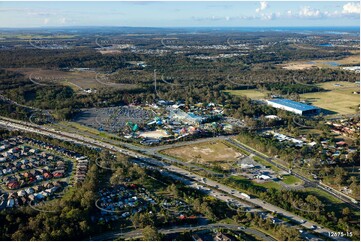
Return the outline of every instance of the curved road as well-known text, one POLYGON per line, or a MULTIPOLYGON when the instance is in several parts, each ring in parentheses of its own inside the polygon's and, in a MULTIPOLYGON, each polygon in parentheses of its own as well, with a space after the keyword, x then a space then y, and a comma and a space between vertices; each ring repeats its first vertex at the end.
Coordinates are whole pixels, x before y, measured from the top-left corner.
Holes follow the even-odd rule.
MULTIPOLYGON (((115 152, 119 152, 151 164, 161 171, 168 170, 167 172, 171 174, 177 173, 173 176, 180 177, 176 174, 181 174, 184 181, 193 187, 200 188, 199 184, 192 181, 198 180, 205 185, 213 187, 217 186, 219 191, 227 193, 227 197, 235 197, 242 201, 247 200, 252 203, 260 206, 269 211, 274 211, 281 215, 282 215, 299 223, 301 227, 309 228, 315 224, 310 222, 302 223, 305 219, 299 216, 297 216, 276 206, 266 203, 257 198, 246 199, 238 193, 235 193, 234 189, 212 180, 208 178, 205 183, 205 178, 176 166, 164 163, 136 152, 122 149, 101 141, 71 133, 55 131, 39 125, 29 124, 31 123, 11 119, 0 116, 0 125, 10 127, 29 132, 33 132, 63 140, 66 140, 92 147, 101 147, 115 152)), ((314 231, 328 237, 333 240, 348 240, 347 238, 339 237, 330 237, 329 235, 332 231, 328 229, 322 228, 319 227, 314 231)), ((207 189, 207 192, 215 192, 215 189, 207 189)), ((229 198, 223 198, 222 196, 217 198, 224 200, 224 199, 229 200, 229 198)), ((142 147, 137 147, 142 149, 142 147)))

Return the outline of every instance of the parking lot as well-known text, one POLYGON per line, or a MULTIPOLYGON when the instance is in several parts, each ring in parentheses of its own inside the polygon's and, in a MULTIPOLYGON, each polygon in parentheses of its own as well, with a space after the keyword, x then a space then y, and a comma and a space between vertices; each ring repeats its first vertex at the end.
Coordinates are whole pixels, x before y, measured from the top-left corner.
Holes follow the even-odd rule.
POLYGON ((117 107, 102 108, 94 109, 90 109, 83 111, 74 118, 74 121, 87 126, 97 129, 101 131, 106 131, 116 133, 127 127, 127 122, 131 123, 136 124, 140 126, 148 122, 155 117, 153 111, 146 110, 140 107, 130 106, 119 106, 117 107))

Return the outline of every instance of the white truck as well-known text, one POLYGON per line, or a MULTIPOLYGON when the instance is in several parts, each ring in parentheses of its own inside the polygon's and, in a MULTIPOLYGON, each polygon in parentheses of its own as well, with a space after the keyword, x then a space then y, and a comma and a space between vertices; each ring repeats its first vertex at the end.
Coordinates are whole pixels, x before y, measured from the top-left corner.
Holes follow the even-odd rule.
POLYGON ((250 196, 249 195, 245 193, 241 193, 240 195, 248 199, 250 199, 250 196))

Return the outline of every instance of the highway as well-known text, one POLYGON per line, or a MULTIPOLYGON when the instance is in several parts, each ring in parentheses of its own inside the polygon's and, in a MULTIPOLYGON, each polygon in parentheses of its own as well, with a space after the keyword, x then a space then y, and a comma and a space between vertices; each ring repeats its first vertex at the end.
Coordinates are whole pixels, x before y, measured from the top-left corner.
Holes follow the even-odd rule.
MULTIPOLYGON (((196 174, 183 169, 177 166, 164 163, 137 152, 126 150, 104 142, 72 133, 53 131, 48 128, 26 122, 0 117, 0 125, 30 132, 33 132, 63 140, 71 141, 89 146, 105 148, 114 152, 119 152, 153 165, 157 167, 164 175, 172 174, 172 176, 182 180, 188 185, 196 188, 200 188, 200 184, 203 186, 218 187, 218 190, 227 194, 225 197, 222 193, 217 193, 215 189, 210 190, 206 189, 211 195, 225 201, 229 201, 235 197, 242 201, 247 201, 257 205, 268 211, 275 212, 299 223, 299 225, 308 229, 316 223, 307 222, 303 223, 306 219, 295 215, 276 206, 266 203, 261 200, 256 198, 246 199, 238 192, 235 192, 233 188, 207 178, 205 183, 205 178, 196 174), (176 175, 181 173, 181 176, 176 175), (199 182, 194 182, 195 180, 199 182)), ((328 237, 333 240, 348 240, 342 237, 330 237, 329 234, 331 230, 324 228, 318 225, 315 231, 328 237)), ((246 205, 240 201, 240 205, 246 205)), ((139 149, 144 149, 143 147, 137 147, 139 149)))
MULTIPOLYGON (((321 184, 297 173, 293 172, 292 175, 302 180, 310 186, 319 188, 333 196, 334 196, 351 206, 359 210, 359 208, 360 208, 358 204, 354 204, 349 198, 340 194, 336 192, 332 189, 321 184)), ((238 147, 265 160, 271 164, 284 171, 289 172, 289 169, 283 166, 276 162, 271 158, 261 153, 247 147, 241 143, 233 139, 229 138, 226 139, 226 140, 237 147, 238 147)))
MULTIPOLYGON (((151 156, 161 160, 165 160, 172 163, 181 165, 181 166, 196 170, 202 170, 212 175, 222 175, 206 168, 191 164, 172 157, 161 154, 159 151, 171 148, 180 147, 180 146, 189 145, 205 142, 224 140, 236 146, 269 162, 269 163, 282 170, 288 172, 289 170, 288 168, 281 165, 280 162, 276 162, 264 154, 244 145, 238 141, 234 139, 233 140, 234 136, 218 136, 214 137, 204 138, 198 140, 178 142, 173 144, 165 145, 152 146, 148 147, 139 146, 129 143, 117 141, 119 146, 120 145, 125 148, 151 156)), ((305 185, 309 187, 316 187, 320 189, 341 200, 351 206, 359 210, 359 205, 352 202, 351 198, 327 186, 316 181, 314 181, 293 171, 293 175, 300 179, 304 181, 305 185)), ((87 135, 95 139, 99 138, 94 135, 86 133, 81 136, 87 135)), ((80 132, 76 131, 75 132, 80 135, 80 132)), ((113 142, 110 139, 109 142, 113 142)))
MULTIPOLYGON (((163 228, 158 230, 158 232, 165 235, 168 234, 179 233, 183 232, 192 231, 210 230, 223 228, 224 229, 237 230, 244 233, 250 234, 259 238, 265 241, 275 241, 275 239, 271 237, 256 229, 250 228, 241 227, 237 225, 225 224, 221 224, 215 223, 217 224, 213 224, 194 226, 176 226, 169 228, 163 228)), ((92 237, 91 240, 98 241, 114 240, 118 238, 130 239, 141 238, 142 236, 142 229, 136 229, 138 230, 125 231, 119 230, 106 233, 96 236, 92 237)))

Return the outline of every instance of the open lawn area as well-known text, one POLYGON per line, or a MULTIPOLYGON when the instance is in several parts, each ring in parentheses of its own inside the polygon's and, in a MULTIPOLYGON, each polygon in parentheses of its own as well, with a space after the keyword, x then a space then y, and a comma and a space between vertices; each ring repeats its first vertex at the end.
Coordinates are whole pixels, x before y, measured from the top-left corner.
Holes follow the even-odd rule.
POLYGON ((301 98, 311 102, 313 106, 314 105, 327 110, 335 112, 339 114, 352 114, 356 113, 356 109, 360 104, 360 98, 359 94, 353 94, 354 91, 359 91, 359 85, 354 83, 346 82, 329 82, 323 83, 318 85, 328 91, 323 92, 319 92, 300 94, 301 98))
POLYGON ((244 90, 225 90, 224 92, 228 93, 232 95, 239 96, 246 96, 251 99, 262 99, 266 98, 267 94, 266 92, 262 92, 257 89, 248 89, 244 90))
POLYGON ((308 193, 314 195, 320 198, 320 199, 327 200, 335 204, 339 204, 343 203, 342 201, 329 194, 328 193, 317 188, 309 188, 311 187, 303 189, 308 193))
POLYGON ((68 132, 80 132, 88 134, 89 136, 94 135, 96 135, 105 139, 115 139, 119 138, 118 136, 104 131, 99 131, 96 129, 82 125, 76 122, 66 121, 62 121, 58 123, 60 124, 49 124, 49 127, 55 126, 58 129, 64 130, 68 132))
MULTIPOLYGON (((343 115, 346 114, 353 114, 357 112, 357 108, 360 104, 360 98, 359 94, 353 94, 353 92, 360 91, 360 87, 356 83, 348 82, 326 82, 317 85, 326 90, 322 92, 314 92, 310 93, 300 94, 301 99, 311 102, 312 104, 328 111, 343 115)), ((228 93, 232 95, 241 96, 246 96, 251 99, 264 99, 268 96, 266 92, 262 92, 257 89, 250 89, 248 90, 225 90, 224 92, 228 93)))
POLYGON ((199 163, 218 162, 235 162, 238 158, 243 156, 243 154, 239 152, 235 149, 223 143, 223 142, 218 141, 216 142, 209 142, 201 143, 174 148, 169 149, 162 151, 162 153, 175 157, 185 161, 191 161, 199 163))
MULTIPOLYGON (((267 181, 257 182, 253 180, 250 180, 242 176, 230 176, 228 179, 230 182, 236 184, 240 186, 245 185, 257 187, 261 187, 267 189, 273 188, 278 190, 282 188, 282 185, 274 181, 267 181)), ((234 187, 236 187, 235 185, 234 187)))
POLYGON ((291 175, 286 175, 288 176, 283 176, 283 180, 282 180, 285 184, 290 185, 295 185, 297 182, 297 184, 301 184, 303 183, 300 179, 296 177, 291 175))

